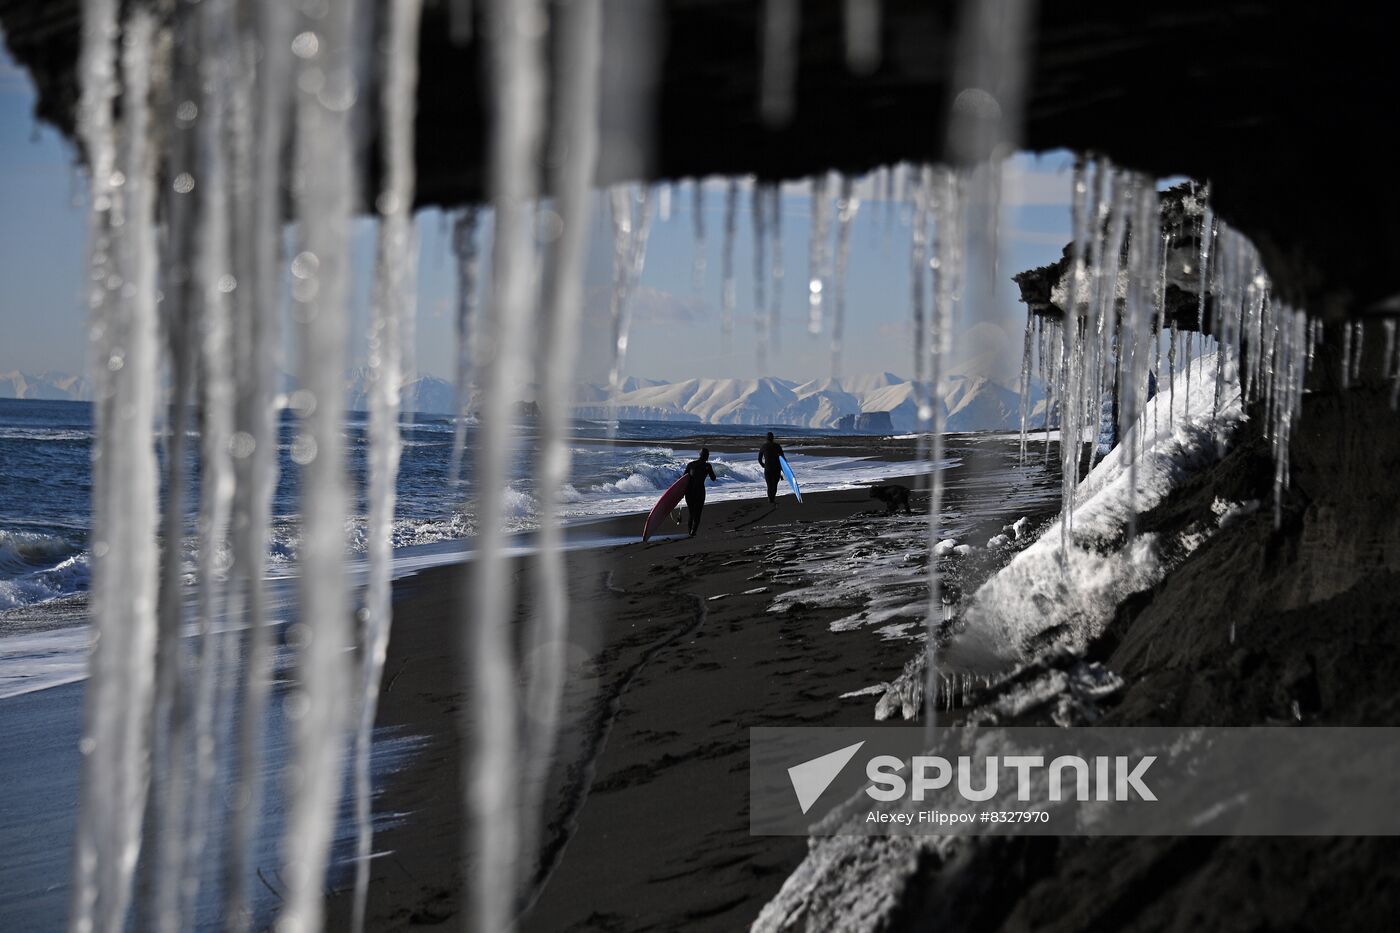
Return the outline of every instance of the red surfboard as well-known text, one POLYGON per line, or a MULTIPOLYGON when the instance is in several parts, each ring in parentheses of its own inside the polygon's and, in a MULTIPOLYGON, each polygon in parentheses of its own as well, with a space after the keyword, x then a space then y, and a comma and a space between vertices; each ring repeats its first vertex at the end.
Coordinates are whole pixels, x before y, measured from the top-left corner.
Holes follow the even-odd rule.
POLYGON ((666 490, 657 502, 647 517, 641 541, 646 542, 663 519, 667 517, 683 497, 688 485, 689 473, 685 473, 666 490))

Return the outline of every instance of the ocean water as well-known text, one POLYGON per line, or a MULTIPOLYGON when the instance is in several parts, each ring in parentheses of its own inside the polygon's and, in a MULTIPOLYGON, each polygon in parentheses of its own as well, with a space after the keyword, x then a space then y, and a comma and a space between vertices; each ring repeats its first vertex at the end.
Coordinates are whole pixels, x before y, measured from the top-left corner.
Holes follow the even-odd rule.
MULTIPOLYGON (((32 633, 57 624, 80 621, 90 574, 87 541, 91 503, 90 448, 93 436, 92 409, 87 403, 0 400, 0 634, 32 633)), ((713 500, 763 495, 763 480, 755 453, 765 428, 654 422, 621 422, 615 444, 608 442, 608 425, 578 420, 572 427, 570 481, 561 491, 563 518, 572 523, 648 509, 698 451, 686 438, 754 435, 754 452, 716 452, 711 455, 719 481, 710 491, 713 500)), ((393 544, 409 569, 426 549, 435 561, 465 550, 476 528, 470 503, 476 494, 468 455, 462 483, 454 486, 449 477, 453 428, 450 418, 406 416, 393 544)), ((294 574, 298 541, 297 470, 289 455, 293 419, 283 419, 279 444, 280 466, 269 555, 272 575, 294 574)), ((910 464, 895 465, 858 457, 808 457, 794 448, 789 458, 806 491, 839 488, 909 471, 910 464)), ((538 525, 538 497, 529 473, 536 439, 527 425, 518 434, 514 479, 501 491, 510 532, 526 532, 538 525)), ((364 492, 367 445, 367 416, 352 413, 344 427, 353 487, 364 492)), ((362 498, 346 532, 351 556, 365 551, 362 498)), ((821 438, 820 432, 783 427, 782 434, 821 438)), ((195 556, 187 540, 184 555, 191 564, 195 556)), ((198 471, 191 452, 190 475, 198 471)), ((475 436, 468 429, 468 453, 475 436)))

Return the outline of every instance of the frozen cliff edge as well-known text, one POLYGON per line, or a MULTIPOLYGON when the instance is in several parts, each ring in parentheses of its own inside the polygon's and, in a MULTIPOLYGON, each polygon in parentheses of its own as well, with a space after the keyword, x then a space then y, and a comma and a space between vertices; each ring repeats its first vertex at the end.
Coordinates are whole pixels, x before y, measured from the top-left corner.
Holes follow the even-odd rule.
MULTIPOLYGON (((1081 483, 1070 529, 1065 534, 1060 519, 972 594, 949 641, 938 649, 942 665, 956 673, 991 677, 1025 662, 1049 640, 1076 654, 1103 630, 1120 601, 1161 581, 1175 561, 1202 543, 1203 530, 1167 542, 1154 532, 1130 537, 1126 531, 1134 514, 1152 509, 1189 478, 1214 465, 1228 449, 1245 418, 1235 366, 1227 361, 1222 377, 1222 399, 1215 415, 1217 354, 1210 354, 1193 362, 1189 393, 1187 372, 1178 373, 1173 392, 1160 393, 1148 404, 1139 422, 1081 483)), ((923 704, 924 655, 921 651, 889 686, 876 705, 876 719, 916 718, 923 704)))

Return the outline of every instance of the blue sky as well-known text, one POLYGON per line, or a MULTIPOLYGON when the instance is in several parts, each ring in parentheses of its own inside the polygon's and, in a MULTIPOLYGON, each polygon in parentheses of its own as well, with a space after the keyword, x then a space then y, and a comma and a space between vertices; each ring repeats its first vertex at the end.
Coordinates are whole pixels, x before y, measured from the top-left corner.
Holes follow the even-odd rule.
MULTIPOLYGON (((767 372, 758 374, 753 346, 753 266, 749 197, 741 197, 735 255, 737 306, 733 349, 724 353, 720 333, 721 254, 725 201, 721 180, 705 183, 706 280, 699 294, 692 289, 693 228, 691 184, 686 182, 672 193, 670 220, 653 222, 626 368, 629 375, 672 380, 701 376, 742 377, 773 375, 803 380, 831 374, 829 336, 811 337, 805 332, 810 202, 797 186, 790 185, 783 199, 783 249, 786 272, 782 308, 782 354, 771 357, 767 372)), ((85 250, 84 184, 67 141, 32 118, 33 92, 26 73, 0 52, 0 290, 0 370, 82 372, 86 361, 85 312, 78 297, 85 250)), ((1014 379, 1024 314, 1008 275, 1056 259, 1069 236, 1069 155, 1057 152, 1043 157, 1019 156, 1012 162, 1003 231, 1007 254, 1001 291, 977 312, 976 332, 960 334, 954 362, 978 357, 993 375, 1014 379)), ((863 202, 852 231, 843 373, 854 374, 890 370, 907 376, 912 370, 909 343, 909 231, 898 219, 888 225, 884 203, 863 202)), ((420 214, 419 314, 415 349, 419 371, 451 376, 453 273, 447 225, 438 211, 420 214)), ((579 368, 582 377, 601 382, 606 371, 606 297, 612 253, 611 228, 599 196, 591 226, 586 288, 590 296, 580 343, 579 368)), ((352 357, 362 357, 374 224, 362 219, 355 224, 356 278, 352 357)))

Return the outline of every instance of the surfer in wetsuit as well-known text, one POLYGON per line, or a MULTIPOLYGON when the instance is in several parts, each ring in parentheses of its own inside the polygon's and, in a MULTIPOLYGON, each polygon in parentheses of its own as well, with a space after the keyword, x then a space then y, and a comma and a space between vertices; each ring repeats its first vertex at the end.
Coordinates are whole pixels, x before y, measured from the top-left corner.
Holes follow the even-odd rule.
POLYGON ((702 448, 698 459, 690 462, 684 470, 691 477, 686 486, 685 499, 689 516, 689 536, 694 537, 697 533, 706 496, 705 481, 707 476, 711 481, 718 482, 712 465, 709 462, 709 448, 702 448))
POLYGON ((783 455, 783 448, 775 441, 773 432, 768 432, 766 442, 760 447, 758 459, 764 471, 769 503, 775 505, 777 487, 782 476, 781 465, 781 459, 783 455))

